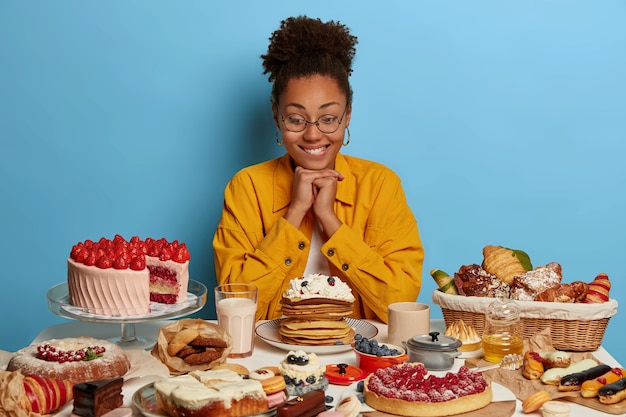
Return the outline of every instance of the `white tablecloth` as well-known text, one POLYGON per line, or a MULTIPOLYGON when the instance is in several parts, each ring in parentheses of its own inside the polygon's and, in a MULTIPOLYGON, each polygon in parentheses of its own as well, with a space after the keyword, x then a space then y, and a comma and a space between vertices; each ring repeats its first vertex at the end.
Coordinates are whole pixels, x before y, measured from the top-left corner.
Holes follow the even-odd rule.
MULTIPOLYGON (((45 328, 32 342, 38 343, 49 339, 87 335, 101 339, 119 338, 120 334, 120 324, 89 323, 83 322, 70 322, 45 328)), ((233 359, 227 361, 241 364, 252 370, 265 366, 277 366, 287 352, 267 343, 261 339, 256 338, 254 353, 250 358, 233 359)), ((160 377, 157 372, 157 375, 145 375, 126 380, 123 391, 125 404, 130 406, 133 394, 136 390, 160 377)), ((156 339, 159 329, 168 323, 167 320, 135 324, 135 332, 137 337, 142 337, 156 339)), ((333 364, 346 363, 355 366, 355 357, 353 352, 349 350, 344 352, 319 355, 320 361, 324 364, 333 364)), ((578 416, 591 417, 605 417, 609 415, 586 407, 571 403, 572 417, 578 416)), ((353 387, 331 385, 326 393, 334 398, 336 403, 343 395, 353 392, 353 387)), ((599 360, 613 367, 620 366, 617 361, 602 347, 592 354, 599 360)), ((505 388, 503 389, 494 389, 494 400, 507 400, 515 397, 505 388)), ((375 338, 380 342, 387 342, 387 325, 380 323, 374 323, 380 332, 375 338)), ((443 320, 431 320, 431 330, 443 331, 445 327, 443 320)), ((69 417, 71 413, 71 404, 58 412, 57 417, 69 417)), ((527 416, 521 409, 521 402, 517 400, 518 404, 514 416, 527 416)), ((465 359, 455 359, 454 371, 463 364, 465 359)), ((134 408, 133 415, 139 417, 143 416, 134 408)), ((144 352, 135 352, 136 355, 144 352)))

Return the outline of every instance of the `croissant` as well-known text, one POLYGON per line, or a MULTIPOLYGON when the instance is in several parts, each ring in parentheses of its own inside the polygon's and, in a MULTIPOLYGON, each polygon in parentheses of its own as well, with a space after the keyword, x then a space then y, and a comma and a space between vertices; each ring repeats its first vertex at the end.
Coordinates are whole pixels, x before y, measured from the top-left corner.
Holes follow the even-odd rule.
POLYGON ((611 287, 611 283, 608 276, 602 272, 601 274, 597 275, 593 281, 589 285, 589 289, 585 298, 583 302, 588 303, 601 303, 609 301, 609 292, 611 287))
POLYGON ((22 416, 29 415, 36 413, 43 415, 49 414, 54 412, 73 399, 72 382, 33 375, 24 376, 18 371, 0 371, 0 391, 3 395, 0 399, 0 415, 22 416))
POLYGON ((576 281, 569 284, 560 284, 550 288, 540 293, 535 297, 535 301, 570 303, 581 302, 586 298, 588 288, 588 284, 581 281, 576 281))
POLYGON ((483 262, 481 266, 489 273, 497 277, 509 285, 511 285, 515 276, 523 274, 533 269, 528 255, 524 252, 520 250, 515 250, 498 246, 489 245, 483 248, 483 262))

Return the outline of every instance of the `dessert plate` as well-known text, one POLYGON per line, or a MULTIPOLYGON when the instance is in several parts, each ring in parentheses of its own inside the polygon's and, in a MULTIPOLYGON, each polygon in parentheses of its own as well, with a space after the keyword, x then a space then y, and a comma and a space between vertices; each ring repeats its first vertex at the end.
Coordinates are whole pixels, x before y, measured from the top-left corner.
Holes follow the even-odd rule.
MULTIPOLYGON (((133 405, 146 417, 170 417, 157 406, 155 392, 153 383, 150 383, 137 390, 133 396, 133 405)), ((276 415, 276 408, 272 408, 262 413, 251 415, 245 417, 271 417, 276 415)))
MULTIPOLYGON (((299 350, 305 350, 308 352, 319 354, 332 354, 353 349, 350 343, 341 344, 316 346, 318 345, 295 345, 284 343, 281 338, 279 333, 280 321, 283 319, 277 319, 259 324, 255 329, 257 336, 269 344, 286 351, 299 350)), ((347 323, 354 329, 355 334, 359 334, 369 339, 374 338, 378 333, 378 327, 365 320, 350 318, 346 318, 347 323)))

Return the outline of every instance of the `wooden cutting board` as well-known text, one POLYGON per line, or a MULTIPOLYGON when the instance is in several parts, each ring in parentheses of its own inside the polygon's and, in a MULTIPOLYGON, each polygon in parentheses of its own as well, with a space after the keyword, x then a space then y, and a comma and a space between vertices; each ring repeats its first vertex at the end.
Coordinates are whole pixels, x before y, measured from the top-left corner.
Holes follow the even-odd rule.
MULTIPOLYGON (((458 414, 454 415, 454 417, 481 417, 488 416, 511 417, 515 411, 516 401, 502 401, 498 402, 493 402, 481 409, 466 413, 458 414)), ((362 413, 364 417, 398 417, 395 415, 377 411, 373 411, 371 412, 364 412, 362 413)))
MULTIPOLYGON (((583 398, 579 392, 559 392, 557 386, 547 385, 538 380, 528 380, 521 375, 521 370, 515 371, 509 371, 491 370, 485 372, 486 377, 506 387, 514 393, 519 400, 523 401, 528 392, 534 392, 544 390, 550 394, 552 399, 565 400, 612 415, 622 415, 626 414, 626 400, 616 404, 603 404, 596 398, 583 398), (522 394, 518 388, 522 386, 527 393, 522 394), (510 377, 514 374, 514 379, 510 377), (505 375, 507 379, 503 378, 505 375)), ((482 365, 480 357, 465 360, 466 365, 471 368, 477 365, 482 365)))

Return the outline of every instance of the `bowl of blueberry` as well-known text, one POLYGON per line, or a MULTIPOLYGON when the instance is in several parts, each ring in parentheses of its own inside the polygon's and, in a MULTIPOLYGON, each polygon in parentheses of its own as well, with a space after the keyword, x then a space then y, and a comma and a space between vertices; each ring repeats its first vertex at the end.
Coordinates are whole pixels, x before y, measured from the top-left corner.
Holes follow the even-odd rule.
POLYGON ((384 343, 380 343, 376 340, 363 337, 357 334, 353 346, 356 357, 356 363, 357 367, 367 372, 372 373, 381 368, 385 368, 402 363, 406 362, 409 358, 404 348, 395 345, 384 343))

